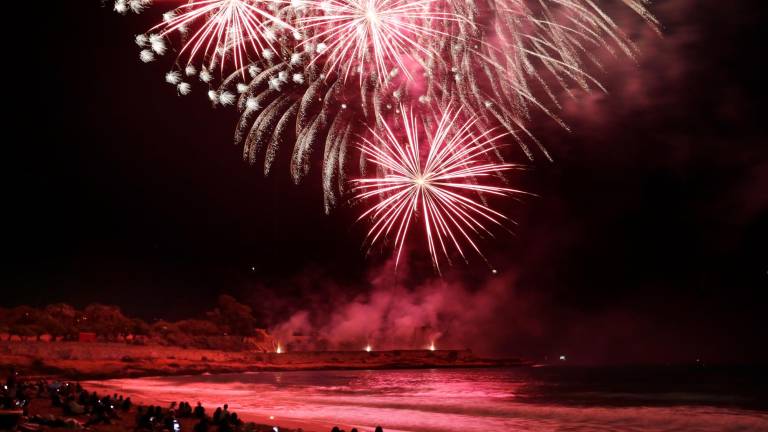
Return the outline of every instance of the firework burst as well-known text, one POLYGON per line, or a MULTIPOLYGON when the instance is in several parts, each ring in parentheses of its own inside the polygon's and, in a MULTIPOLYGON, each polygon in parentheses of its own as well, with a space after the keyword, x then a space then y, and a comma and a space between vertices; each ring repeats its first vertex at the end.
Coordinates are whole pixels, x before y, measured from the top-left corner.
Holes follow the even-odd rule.
MULTIPOLYGON (((529 127, 536 110, 567 129, 557 113, 564 97, 577 98, 588 91, 606 91, 593 74, 601 72, 606 54, 637 58, 637 48, 603 8, 610 1, 581 0, 184 0, 185 4, 164 14, 163 21, 147 34, 136 36, 142 62, 152 62, 172 47, 176 32, 183 45, 176 48, 181 61, 164 78, 181 96, 193 92, 189 77, 198 76, 212 105, 236 107, 241 112, 234 136, 248 163, 262 164, 265 175, 271 172, 279 155, 289 146, 291 177, 300 183, 318 158, 323 159, 321 172, 326 213, 351 192, 361 199, 382 199, 363 215, 373 221, 368 238, 371 245, 391 237, 400 258, 407 235, 418 218, 424 227, 427 246, 436 267, 453 253, 465 257, 472 249, 482 256, 476 238, 490 234, 490 227, 507 224, 508 218, 488 206, 486 197, 521 193, 509 188, 485 184, 516 165, 503 162, 514 157, 553 159, 529 127), (499 138, 475 131, 503 130, 506 141, 515 142, 521 154, 493 145, 499 138), (349 181, 355 172, 369 172, 372 164, 382 176, 349 181), (371 131, 373 138, 355 147, 355 137, 371 131), (419 133, 428 138, 422 141, 426 154, 419 147, 419 133), (348 78, 359 73, 359 85, 348 78), (398 144, 402 133, 406 138, 404 147, 398 144)), ((658 22, 647 10, 648 0, 612 0, 628 7, 658 31, 658 22)), ((150 5, 151 0, 114 0, 117 13, 140 12, 150 5)))
POLYGON ((477 236, 492 235, 489 225, 503 226, 511 220, 485 203, 483 195, 504 196, 523 194, 519 190, 488 184, 492 178, 520 165, 493 162, 487 155, 495 149, 499 135, 492 135, 493 131, 476 133, 477 117, 457 125, 461 110, 448 110, 440 116, 434 131, 429 131, 424 123, 417 120, 412 111, 400 107, 403 137, 385 123, 383 134, 373 133, 373 140, 363 139, 361 151, 369 161, 380 169, 382 176, 354 180, 357 199, 363 200, 379 197, 380 201, 362 214, 360 219, 369 218, 373 221, 366 239, 372 245, 388 237, 392 237, 397 263, 400 258, 409 232, 420 217, 423 226, 428 250, 435 268, 439 271, 441 256, 450 262, 450 251, 454 250, 466 261, 466 249, 471 249, 484 258, 476 240, 477 236), (428 137, 425 144, 419 136, 423 131, 428 137))
POLYGON ((191 64, 198 55, 202 55, 210 70, 218 63, 223 69, 229 56, 235 68, 240 68, 249 63, 249 54, 259 54, 268 49, 273 49, 275 28, 293 30, 292 26, 279 18, 268 9, 278 9, 282 1, 244 0, 193 0, 164 15, 164 21, 150 30, 150 34, 158 33, 162 38, 178 32, 185 36, 185 44, 179 49, 179 56, 187 56, 187 64, 191 64))
POLYGON ((299 25, 311 35, 303 44, 321 47, 320 51, 326 58, 327 70, 341 69, 343 77, 347 78, 353 69, 359 72, 361 81, 367 74, 374 73, 380 82, 384 82, 395 66, 411 79, 408 62, 411 55, 428 56, 435 54, 424 41, 431 38, 448 36, 447 29, 452 22, 462 20, 457 14, 446 12, 447 5, 444 1, 428 0, 327 0, 319 1, 307 0, 301 3, 305 7, 318 13, 309 13, 298 18, 299 25))
MULTIPOLYGON (((567 130, 557 113, 563 98, 605 88, 590 74, 602 69, 600 51, 637 57, 637 49, 607 13, 591 0, 326 0, 189 0, 187 4, 163 15, 165 21, 153 29, 157 33, 137 36, 142 62, 153 62, 166 51, 166 36, 175 31, 182 34, 180 56, 188 56, 187 64, 179 64, 166 78, 180 96, 193 92, 189 77, 198 76, 212 105, 233 105, 242 112, 234 136, 247 161, 257 164, 262 153, 265 174, 269 172, 282 148, 292 145, 291 174, 297 183, 309 172, 312 155, 323 154, 322 173, 327 212, 346 191, 345 170, 358 165, 364 168, 366 159, 350 145, 350 138, 372 127, 381 132, 380 118, 390 118, 400 103, 414 107, 427 117, 446 110, 449 105, 462 107, 462 112, 475 114, 482 129, 501 127, 529 160, 552 157, 530 129, 533 110, 542 112, 567 130), (224 62, 237 65, 233 74, 223 74, 224 62), (189 63, 197 56, 207 59, 201 68, 189 63), (359 85, 350 85, 347 77, 359 73, 359 85), (221 64, 221 72, 214 71, 213 64, 221 64)), ((613 0, 629 7, 656 29, 658 23, 646 8, 647 0, 613 0)), ((148 0, 116 0, 115 9, 123 11, 132 4, 137 12, 149 4, 148 0)))

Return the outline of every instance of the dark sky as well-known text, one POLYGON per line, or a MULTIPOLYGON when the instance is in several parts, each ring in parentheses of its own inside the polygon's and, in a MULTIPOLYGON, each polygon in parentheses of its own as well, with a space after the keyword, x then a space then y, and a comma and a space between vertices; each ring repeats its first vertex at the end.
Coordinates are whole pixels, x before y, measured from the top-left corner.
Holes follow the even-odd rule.
MULTIPOLYGON (((519 223, 513 236, 500 236, 486 247, 500 274, 492 277, 482 263, 460 265, 437 279, 417 253, 402 279, 407 294, 435 284, 457 286, 472 296, 498 284, 504 292, 479 328, 493 328, 480 348, 493 353, 537 356, 568 348, 593 361, 680 361, 703 356, 716 361, 758 361, 763 354, 768 266, 768 151, 764 99, 757 95, 765 88, 765 16, 756 2, 659 1, 651 8, 665 25, 663 38, 655 36, 632 17, 620 15, 643 51, 639 62, 612 61, 600 76, 611 92, 566 102, 563 115, 572 133, 543 121, 532 128, 554 155, 554 163, 538 161, 519 179, 525 189, 539 195, 509 207, 519 223)), ((27 31, 6 36, 5 104, 4 212, 6 217, 0 306, 66 301, 81 306, 94 301, 121 305, 131 316, 181 318, 206 310, 219 293, 232 293, 255 306, 269 326, 299 309, 321 305, 338 308, 353 295, 380 289, 375 279, 388 271, 385 255, 365 256, 361 250, 363 228, 352 224, 357 209, 343 208, 325 216, 317 172, 301 185, 293 186, 285 169, 268 178, 242 161, 240 149, 231 143, 236 112, 212 108, 200 94, 180 99, 162 79, 167 63, 140 64, 132 37, 150 24, 153 16, 121 17, 92 0, 34 5, 20 17, 35 17, 27 31)))

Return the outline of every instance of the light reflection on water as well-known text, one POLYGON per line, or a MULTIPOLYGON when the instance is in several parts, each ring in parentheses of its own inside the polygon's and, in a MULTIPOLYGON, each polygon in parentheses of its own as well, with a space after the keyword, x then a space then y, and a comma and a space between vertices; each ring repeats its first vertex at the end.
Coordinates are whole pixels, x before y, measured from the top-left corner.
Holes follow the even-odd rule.
POLYGON ((166 404, 175 401, 203 402, 209 409, 227 402, 241 417, 259 420, 271 416, 318 425, 318 430, 327 431, 327 425, 336 424, 370 430, 381 423, 387 431, 435 432, 526 431, 636 431, 640 432, 715 431, 768 431, 768 415, 763 409, 754 409, 754 400, 730 389, 719 390, 694 384, 676 385, 662 392, 657 384, 630 385, 632 381, 603 373, 594 376, 609 377, 596 386, 593 375, 519 369, 458 370, 344 371, 280 372, 110 380, 85 384, 96 391, 121 392, 141 401, 166 404))

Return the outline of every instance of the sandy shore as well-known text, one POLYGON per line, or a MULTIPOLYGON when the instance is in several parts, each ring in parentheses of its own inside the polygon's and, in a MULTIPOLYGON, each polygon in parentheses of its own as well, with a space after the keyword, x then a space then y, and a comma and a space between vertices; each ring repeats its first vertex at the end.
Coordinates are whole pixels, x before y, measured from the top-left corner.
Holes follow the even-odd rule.
POLYGON ((113 343, 88 343, 66 342, 49 343, 35 342, 1 342, 0 347, 0 368, 15 367, 30 375, 52 375, 74 380, 145 377, 156 376, 238 373, 260 371, 281 371, 345 369, 401 369, 515 366, 525 364, 518 360, 494 360, 478 358, 466 350, 406 350, 365 352, 361 351, 289 352, 288 353, 228 352, 160 346, 144 346, 113 343))
MULTIPOLYGON (((253 431, 258 432, 274 432, 273 427, 277 426, 280 432, 329 432, 334 425, 328 425, 280 419, 272 419, 246 415, 242 417, 242 421, 255 423, 253 431)), ((119 412, 120 419, 115 419, 112 424, 101 424, 89 426, 90 430, 102 432, 115 432, 134 431, 136 424, 137 405, 149 406, 158 402, 138 399, 130 410, 119 412)), ((36 415, 62 417, 62 409, 53 406, 50 400, 46 398, 34 398, 31 403, 29 409, 29 416, 32 417, 36 415)), ((182 431, 192 431, 198 419, 186 418, 179 419, 182 426, 182 431)), ((89 419, 89 415, 74 415, 65 417, 77 419, 81 424, 85 424, 89 419)), ((205 411, 210 415, 217 407, 209 406, 205 411)), ((98 392, 98 389, 86 387, 87 390, 98 392)), ((166 409, 167 405, 162 406, 166 409)))
MULTIPOLYGON (((518 366, 525 364, 517 360, 493 360, 477 358, 468 350, 428 350, 295 352, 281 353, 243 352, 230 352, 149 345, 145 346, 115 343, 43 342, 0 342, 0 370, 14 368, 31 377, 42 376, 52 379, 83 381, 87 389, 106 394, 106 389, 98 384, 103 380, 117 378, 235 373, 267 371, 405 369, 432 368, 460 368, 518 366)), ((257 423, 257 432, 273 432, 273 427, 278 426, 280 431, 328 432, 335 425, 291 419, 285 419, 242 413, 244 421, 257 423)), ((125 431, 134 429, 136 412, 134 408, 112 425, 98 425, 92 429, 100 431, 125 431)), ((48 399, 35 399, 30 408, 30 414, 61 416, 61 409, 53 407, 48 399)), ((168 406, 170 401, 145 400, 139 395, 126 394, 137 404, 168 406)), ((214 404, 222 405, 228 401, 204 401, 208 415, 215 410, 214 404)), ((182 418, 182 431, 191 431, 196 421, 182 418)), ((73 416, 84 424, 88 420, 88 416, 73 416)), ((350 430, 350 425, 339 424, 343 429, 350 430)))

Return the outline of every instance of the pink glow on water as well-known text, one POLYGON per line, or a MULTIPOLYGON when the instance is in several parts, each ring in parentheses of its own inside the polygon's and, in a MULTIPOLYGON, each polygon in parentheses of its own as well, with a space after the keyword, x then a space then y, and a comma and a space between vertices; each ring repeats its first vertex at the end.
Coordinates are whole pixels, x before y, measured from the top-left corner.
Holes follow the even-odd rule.
POLYGON ((122 392, 141 402, 167 405, 173 401, 203 402, 210 413, 216 407, 226 403, 243 418, 268 423, 271 415, 275 417, 274 423, 282 426, 301 425, 305 431, 327 432, 334 425, 369 431, 380 423, 389 432, 460 432, 517 431, 543 432, 566 431, 635 431, 639 432, 716 431, 768 431, 768 414, 737 409, 702 406, 634 407, 585 407, 561 405, 554 403, 537 404, 525 402, 519 397, 526 383, 498 379, 497 372, 427 371, 328 371, 322 372, 268 372, 242 375, 125 379, 86 383, 87 387, 97 391, 122 392))

